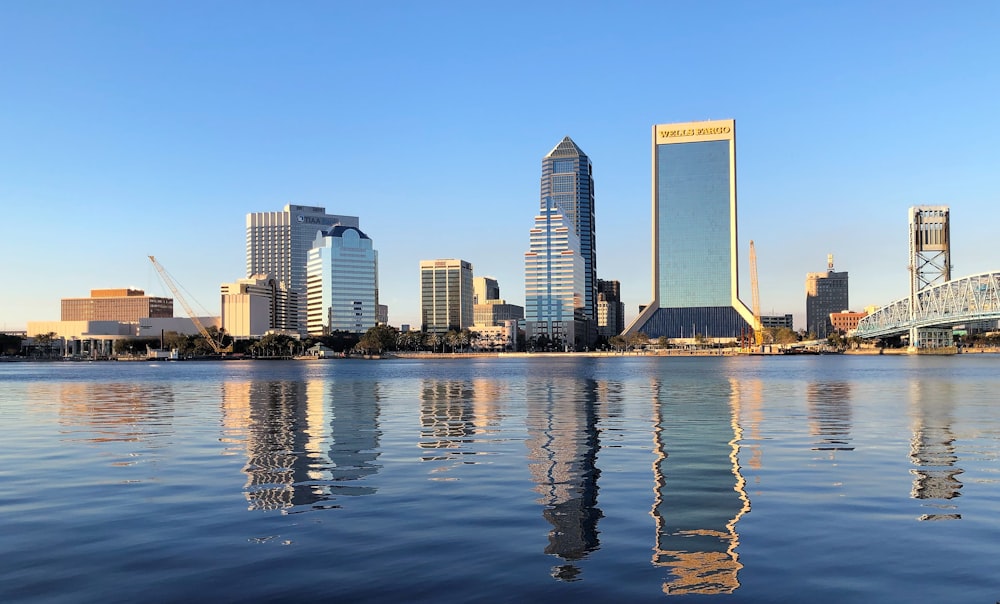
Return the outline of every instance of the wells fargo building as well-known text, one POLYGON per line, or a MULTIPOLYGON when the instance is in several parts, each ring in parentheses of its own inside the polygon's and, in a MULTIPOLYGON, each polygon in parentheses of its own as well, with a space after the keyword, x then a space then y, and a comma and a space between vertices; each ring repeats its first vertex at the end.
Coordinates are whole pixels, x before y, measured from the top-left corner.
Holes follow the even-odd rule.
POLYGON ((738 297, 735 120, 719 120, 659 125, 653 127, 653 201, 652 206, 653 238, 653 298, 625 333, 645 332, 649 337, 690 338, 700 335, 711 338, 728 339, 738 337, 753 325, 753 314, 738 297))

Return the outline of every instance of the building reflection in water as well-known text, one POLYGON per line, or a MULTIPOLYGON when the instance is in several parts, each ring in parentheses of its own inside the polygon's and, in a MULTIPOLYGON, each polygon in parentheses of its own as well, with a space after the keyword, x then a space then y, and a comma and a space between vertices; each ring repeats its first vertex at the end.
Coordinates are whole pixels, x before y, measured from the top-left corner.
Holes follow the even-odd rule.
POLYGON ((954 443, 956 439, 953 430, 953 384, 949 381, 914 380, 911 385, 911 401, 912 435, 910 446, 910 461, 915 467, 910 470, 914 477, 911 490, 911 497, 923 501, 922 505, 936 510, 921 515, 918 520, 956 520, 962 518, 952 500, 960 496, 960 490, 963 486, 958 477, 964 471, 956 466, 959 460, 954 443))
MULTIPOLYGON (((420 415, 421 433, 418 447, 424 450, 420 461, 460 461, 464 463, 473 463, 468 456, 487 454, 472 447, 485 435, 499 430, 499 405, 505 394, 503 388, 495 380, 481 379, 470 380, 451 380, 427 379, 422 382, 420 390, 420 415)), ((449 471, 452 466, 440 466, 434 473, 449 471)), ((437 480, 446 479, 439 476, 437 480)))
POLYGON ((581 570, 572 562, 580 560, 599 547, 597 524, 603 513, 597 507, 599 470, 596 461, 600 445, 597 404, 598 390, 604 390, 592 379, 566 379, 551 377, 530 381, 527 386, 527 442, 530 473, 540 496, 538 503, 544 505, 543 516, 552 525, 545 553, 559 557, 568 563, 553 568, 552 574, 555 579, 570 581, 577 579, 581 570))
POLYGON ((662 586, 666 594, 721 594, 734 592, 739 586, 738 572, 742 568, 737 551, 740 539, 735 525, 751 509, 739 460, 742 431, 740 424, 741 392, 736 382, 722 378, 700 376, 672 378, 668 381, 655 380, 653 384, 654 440, 655 459, 653 466, 655 483, 654 502, 651 514, 655 520, 656 534, 653 564, 669 569, 671 576, 662 586))
MULTIPOLYGON (((169 447, 175 406, 174 393, 170 384, 160 383, 76 383, 70 382, 59 385, 59 402, 60 424, 78 429, 86 429, 86 435, 81 435, 80 440, 92 442, 133 442, 148 448, 169 447)), ((117 465, 129 465, 136 463, 134 459, 117 465)), ((72 439, 74 435, 70 433, 65 437, 72 439)), ((130 454, 136 456, 141 454, 137 451, 130 454)))
POLYGON ((850 434, 852 429, 851 387, 848 382, 839 381, 811 382, 807 385, 807 399, 810 434, 818 438, 812 449, 818 451, 827 451, 832 458, 837 451, 853 451, 850 434))
POLYGON ((244 445, 247 462, 243 470, 247 477, 244 492, 250 510, 285 510, 299 506, 318 508, 339 507, 331 503, 335 497, 372 494, 375 487, 356 483, 379 471, 379 398, 376 384, 369 382, 328 382, 321 380, 273 380, 223 384, 223 420, 227 434, 225 442, 244 445))

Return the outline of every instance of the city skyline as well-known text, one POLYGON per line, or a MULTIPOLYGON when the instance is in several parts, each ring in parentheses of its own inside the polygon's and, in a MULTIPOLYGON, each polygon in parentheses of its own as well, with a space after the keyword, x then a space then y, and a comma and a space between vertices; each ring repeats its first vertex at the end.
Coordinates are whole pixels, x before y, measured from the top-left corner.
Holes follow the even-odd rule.
POLYGON ((9 57, 0 120, 0 205, 8 236, 5 290, 0 296, 0 329, 24 329, 28 320, 54 320, 62 298, 84 296, 91 288, 137 288, 153 296, 168 295, 145 256, 157 255, 208 313, 219 314, 219 285, 245 273, 245 215, 293 204, 325 207, 332 214, 358 216, 379 246, 380 302, 389 306, 389 323, 419 325, 418 258, 463 258, 501 283, 510 303, 523 304, 523 254, 536 203, 538 150, 571 135, 599 168, 595 205, 601 256, 598 277, 620 281, 627 322, 649 301, 650 245, 648 132, 650 125, 730 116, 739 122, 739 291, 747 299, 747 244, 757 244, 762 314, 794 314, 796 327, 805 325, 803 276, 822 269, 830 252, 850 274, 853 309, 886 304, 908 295, 906 212, 914 205, 950 205, 952 248, 956 277, 1000 268, 993 232, 997 124, 990 117, 1000 77, 983 62, 1000 51, 990 28, 1000 9, 988 2, 965 4, 959 12, 929 3, 845 3, 834 6, 725 6, 725 20, 714 8, 639 2, 622 7, 591 6, 570 15, 553 7, 516 6, 503 12, 475 6, 458 12, 444 2, 397 7, 388 14, 373 7, 308 4, 296 8, 178 3, 168 11, 140 5, 48 3, 3 6, 0 15, 9 28, 0 45, 9 57), (555 63, 538 64, 563 48, 577 48, 589 58, 581 74, 586 92, 561 105, 539 95, 559 72, 555 63), (713 22, 712 36, 695 26, 650 31, 649 23, 699 24, 713 22))

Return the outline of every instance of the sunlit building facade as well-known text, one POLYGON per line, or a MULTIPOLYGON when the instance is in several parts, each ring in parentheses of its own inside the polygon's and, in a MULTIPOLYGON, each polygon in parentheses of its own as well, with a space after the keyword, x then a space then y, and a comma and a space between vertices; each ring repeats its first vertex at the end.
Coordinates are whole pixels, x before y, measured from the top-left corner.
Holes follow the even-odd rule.
POLYGON ((585 294, 585 263, 580 250, 580 243, 569 220, 554 202, 547 200, 530 231, 529 249, 525 256, 525 332, 529 344, 541 342, 562 348, 579 348, 589 344, 586 338, 587 321, 584 314, 585 294))
POLYGON ((579 251, 584 263, 584 278, 582 315, 593 327, 597 314, 597 265, 594 186, 592 162, 568 135, 543 158, 540 192, 540 206, 543 211, 550 201, 563 215, 579 241, 579 251))
POLYGON ((325 335, 338 331, 360 334, 375 326, 378 320, 378 264, 377 253, 370 238, 356 227, 335 226, 328 230, 318 232, 308 256, 307 271, 307 330, 310 335, 325 335))
MULTIPOLYGON (((306 300, 306 267, 309 253, 318 231, 327 230, 336 225, 359 228, 359 217, 327 214, 325 208, 321 207, 287 204, 282 211, 250 213, 246 215, 246 246, 247 278, 259 274, 266 274, 299 295, 300 300, 306 300)), ((306 304, 300 304, 299 317, 300 332, 306 327, 306 304)))
POLYGON ((437 259, 420 261, 422 330, 429 333, 441 334, 470 327, 474 324, 474 312, 473 267, 471 263, 458 259, 437 259))
POLYGON ((250 278, 243 279, 221 285, 222 328, 231 336, 235 338, 260 337, 271 331, 298 333, 299 296, 277 280, 266 275, 256 275, 250 278))
POLYGON ((710 121, 656 125, 653 129, 653 300, 628 328, 627 333, 644 332, 651 338, 690 338, 695 336, 731 340, 750 330, 754 316, 738 296, 737 214, 735 144, 735 120, 710 121))
POLYGON ((146 296, 143 290, 124 288, 116 289, 92 289, 90 298, 61 298, 61 321, 110 321, 135 323, 140 319, 149 317, 164 318, 173 317, 173 298, 146 296))

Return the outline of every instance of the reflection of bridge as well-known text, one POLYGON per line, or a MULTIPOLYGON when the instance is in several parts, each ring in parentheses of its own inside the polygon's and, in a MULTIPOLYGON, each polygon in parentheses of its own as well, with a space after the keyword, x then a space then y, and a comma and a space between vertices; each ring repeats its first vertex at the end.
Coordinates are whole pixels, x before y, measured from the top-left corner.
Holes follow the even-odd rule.
MULTIPOLYGON (((948 281, 932 287, 928 287, 917 292, 912 307, 910 297, 901 299, 879 309, 862 319, 853 335, 865 338, 873 338, 911 333, 917 330, 928 330, 948 328, 948 339, 950 345, 950 328, 955 325, 984 320, 1000 319, 1000 270, 948 281)), ((917 344, 911 336, 911 345, 917 344)))

